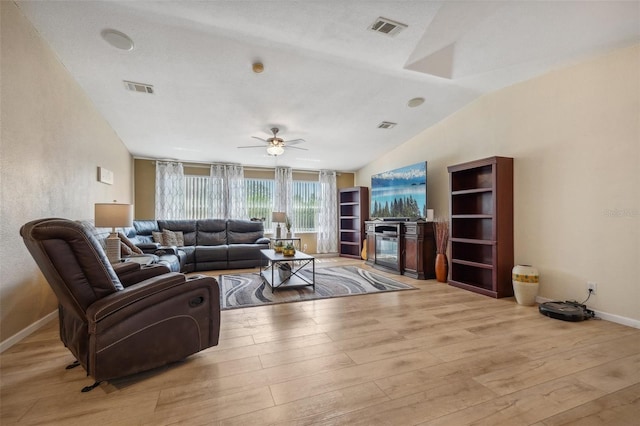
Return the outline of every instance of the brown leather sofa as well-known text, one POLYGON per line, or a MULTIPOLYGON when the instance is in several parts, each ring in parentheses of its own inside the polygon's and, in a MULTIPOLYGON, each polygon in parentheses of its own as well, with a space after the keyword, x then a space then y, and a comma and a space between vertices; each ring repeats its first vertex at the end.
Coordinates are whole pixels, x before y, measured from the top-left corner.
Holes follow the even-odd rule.
POLYGON ((200 276, 186 278, 184 274, 169 271, 165 266, 144 267, 134 263, 119 264, 114 268, 109 262, 99 242, 79 223, 64 219, 42 219, 27 223, 19 230, 23 240, 57 297, 60 307, 60 337, 62 341, 96 383, 82 390, 90 390, 102 381, 129 375, 177 361, 218 343, 220 320, 219 287, 215 278, 200 276))

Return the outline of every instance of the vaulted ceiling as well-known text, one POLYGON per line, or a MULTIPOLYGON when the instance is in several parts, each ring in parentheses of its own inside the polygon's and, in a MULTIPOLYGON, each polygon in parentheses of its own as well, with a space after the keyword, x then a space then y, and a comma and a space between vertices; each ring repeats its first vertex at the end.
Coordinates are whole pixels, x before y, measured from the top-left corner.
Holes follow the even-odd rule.
POLYGON ((301 169, 356 170, 487 93, 617 48, 632 45, 640 40, 640 2, 632 1, 309 1, 16 1, 19 6, 134 156, 188 161, 231 162, 257 166, 286 165, 301 169), (283 140, 303 138, 306 151, 287 149, 282 156, 269 156, 263 148, 241 149, 237 147, 262 144, 252 137, 268 138, 272 127, 278 127, 283 140), (108 44, 101 34, 110 28, 125 34, 135 43, 132 50, 123 50, 108 44), (407 26, 392 36, 368 29, 380 16, 407 26), (126 90, 123 80, 152 85, 154 94, 126 90), (251 64, 261 61, 265 71, 254 74, 251 64), (398 123, 390 129, 377 128, 383 121, 398 123), (420 106, 407 106, 412 98, 424 98, 420 106))

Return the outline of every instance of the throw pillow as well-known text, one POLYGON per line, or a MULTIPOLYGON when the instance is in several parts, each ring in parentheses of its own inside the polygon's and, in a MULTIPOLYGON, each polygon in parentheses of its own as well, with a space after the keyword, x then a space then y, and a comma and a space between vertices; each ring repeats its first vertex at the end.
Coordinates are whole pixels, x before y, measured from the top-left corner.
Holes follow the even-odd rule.
POLYGON ((122 240, 120 243, 121 256, 131 256, 133 253, 132 249, 126 245, 122 240))
POLYGON ((175 233, 177 241, 177 246, 182 247, 185 245, 184 240, 184 235, 182 231, 175 231, 175 233))
POLYGON ((173 246, 184 247, 184 236, 183 231, 172 231, 164 228, 163 232, 163 237, 164 245, 169 246, 173 246))
POLYGON ((154 242, 158 243, 161 245, 165 245, 164 243, 163 232, 153 231, 152 234, 154 242))
POLYGON ((144 254, 142 250, 134 244, 121 232, 117 233, 121 241, 121 250, 123 254, 126 253, 127 255, 138 254, 144 254))
POLYGON ((178 240, 175 232, 167 229, 163 229, 163 235, 164 245, 169 246, 178 246, 178 240))

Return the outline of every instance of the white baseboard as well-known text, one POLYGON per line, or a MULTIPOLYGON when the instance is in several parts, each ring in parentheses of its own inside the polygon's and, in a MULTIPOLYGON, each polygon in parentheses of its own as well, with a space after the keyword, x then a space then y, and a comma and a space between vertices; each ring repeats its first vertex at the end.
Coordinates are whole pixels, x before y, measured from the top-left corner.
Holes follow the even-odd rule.
POLYGON ((0 343, 0 353, 1 353, 8 349, 26 337, 42 327, 48 323, 52 320, 57 317, 58 311, 56 310, 49 314, 10 337, 0 343))
MULTIPOLYGON (((605 320, 627 326, 640 329, 640 320, 625 317, 596 310, 593 310, 596 317, 605 320)), ((538 296, 536 298, 536 302, 539 303, 554 301, 553 299, 549 299, 538 296)))

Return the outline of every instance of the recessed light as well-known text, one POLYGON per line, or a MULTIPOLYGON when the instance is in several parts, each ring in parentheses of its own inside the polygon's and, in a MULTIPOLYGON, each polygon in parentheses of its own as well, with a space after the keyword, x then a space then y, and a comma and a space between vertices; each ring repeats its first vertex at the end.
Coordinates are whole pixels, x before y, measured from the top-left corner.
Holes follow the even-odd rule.
POLYGON ((108 43, 114 47, 118 49, 129 51, 133 50, 134 44, 131 38, 125 34, 119 31, 112 29, 106 29, 101 32, 102 38, 108 43))
POLYGON ((409 100, 407 105, 412 108, 422 105, 424 103, 425 99, 421 97, 417 97, 410 100, 409 100))

